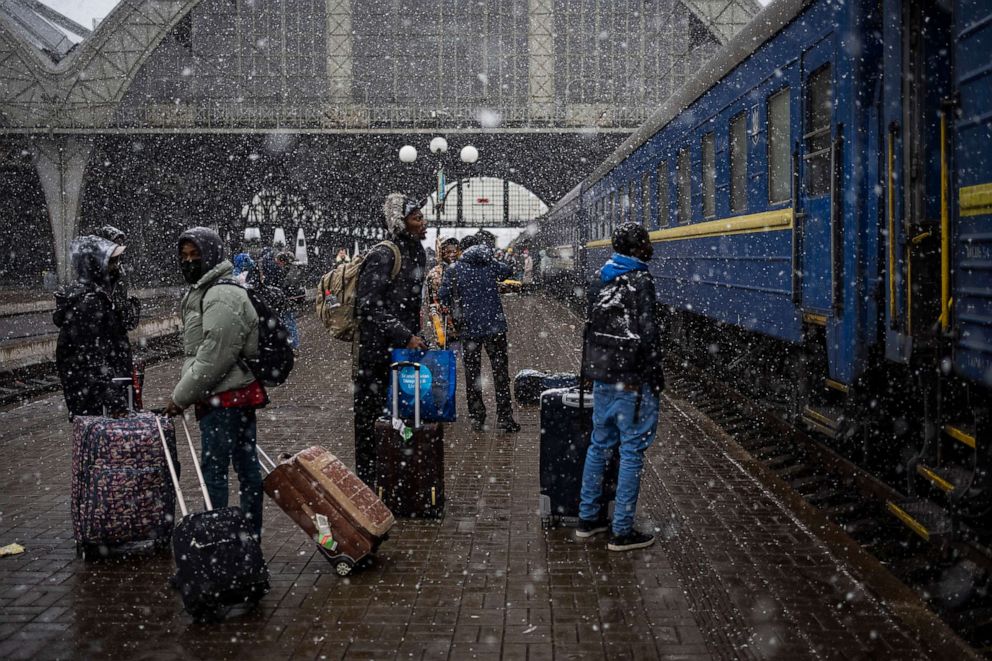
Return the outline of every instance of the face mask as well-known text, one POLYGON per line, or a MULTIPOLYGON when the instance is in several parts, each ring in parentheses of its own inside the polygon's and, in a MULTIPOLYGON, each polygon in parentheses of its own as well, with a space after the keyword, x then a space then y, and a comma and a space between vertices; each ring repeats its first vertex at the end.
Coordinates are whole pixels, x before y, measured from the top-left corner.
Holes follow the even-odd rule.
POLYGON ((202 259, 196 259, 198 260, 181 261, 180 264, 184 280, 191 285, 196 284, 203 275, 203 266, 202 259))

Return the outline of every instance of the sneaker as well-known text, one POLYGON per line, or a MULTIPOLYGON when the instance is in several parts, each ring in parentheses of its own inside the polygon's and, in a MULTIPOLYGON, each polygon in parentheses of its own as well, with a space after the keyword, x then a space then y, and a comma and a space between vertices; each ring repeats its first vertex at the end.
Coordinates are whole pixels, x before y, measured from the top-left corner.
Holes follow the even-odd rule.
POLYGON ((478 419, 473 419, 471 425, 473 431, 478 432, 484 432, 486 429, 485 421, 478 419))
POLYGON ((501 432, 508 433, 515 433, 520 431, 521 429, 520 425, 513 419, 510 419, 499 423, 499 428, 501 432))
POLYGON ((631 530, 630 532, 623 535, 610 534, 607 548, 611 551, 626 551, 644 548, 651 546, 655 541, 654 535, 643 533, 636 530, 631 530))
POLYGON ((575 537, 581 539, 589 538, 609 530, 609 522, 605 519, 600 519, 593 521, 585 520, 580 518, 575 533, 575 537))

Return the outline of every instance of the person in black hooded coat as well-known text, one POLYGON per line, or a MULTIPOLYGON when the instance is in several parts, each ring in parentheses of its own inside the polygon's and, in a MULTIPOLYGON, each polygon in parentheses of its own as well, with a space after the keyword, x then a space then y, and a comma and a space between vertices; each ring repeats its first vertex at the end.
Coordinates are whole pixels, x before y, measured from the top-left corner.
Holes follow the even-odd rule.
MULTIPOLYGON (((141 302, 137 297, 129 296, 128 272, 122 263, 119 268, 119 275, 115 281, 111 295, 115 309, 121 317, 126 329, 130 331, 136 329, 140 322, 141 310, 141 302)), ((94 232, 95 236, 105 239, 122 247, 126 247, 127 236, 123 231, 111 225, 105 225, 94 232)))
POLYGON ((116 385, 111 380, 116 377, 131 377, 133 364, 131 348, 123 315, 115 306, 113 290, 120 273, 120 257, 124 247, 97 236, 82 236, 74 240, 70 247, 71 262, 76 273, 76 281, 55 294, 56 304, 53 320, 60 330, 56 348, 56 366, 62 385, 65 400, 70 416, 116 414, 127 410, 127 389, 116 385))

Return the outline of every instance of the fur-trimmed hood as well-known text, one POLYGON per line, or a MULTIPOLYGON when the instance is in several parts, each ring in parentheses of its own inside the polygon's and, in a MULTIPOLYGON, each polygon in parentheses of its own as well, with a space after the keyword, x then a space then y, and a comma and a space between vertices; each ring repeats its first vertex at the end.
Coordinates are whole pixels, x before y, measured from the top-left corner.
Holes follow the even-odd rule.
POLYGON ((415 200, 401 193, 395 192, 387 195, 383 208, 385 228, 392 234, 396 235, 405 230, 405 217, 415 210, 420 208, 420 204, 415 200))

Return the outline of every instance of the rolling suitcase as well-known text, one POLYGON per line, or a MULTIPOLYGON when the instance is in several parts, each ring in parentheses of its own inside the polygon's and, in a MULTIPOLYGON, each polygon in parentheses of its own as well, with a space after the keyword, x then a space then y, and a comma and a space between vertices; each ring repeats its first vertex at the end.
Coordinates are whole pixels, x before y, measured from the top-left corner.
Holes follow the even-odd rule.
MULTIPOLYGON (((71 492, 71 513, 77 556, 86 559, 96 558, 114 551, 130 550, 139 546, 166 548, 174 525, 175 499, 157 430, 156 415, 132 411, 123 418, 96 416, 76 416, 73 421, 73 442, 71 492)), ((175 458, 175 433, 171 421, 167 421, 162 431, 170 455, 175 458)))
MULTIPOLYGON (((229 507, 214 509, 204 482, 193 443, 184 419, 181 419, 207 510, 203 512, 189 514, 170 455, 165 455, 183 517, 173 532, 173 552, 177 568, 176 583, 186 610, 198 622, 220 621, 231 606, 242 604, 254 605, 269 589, 268 570, 258 541, 254 538, 252 529, 239 507, 229 507)), ((159 422, 160 439, 165 449, 166 439, 159 422)))
POLYGON ((419 372, 421 364, 409 362, 396 362, 391 365, 392 381, 392 418, 382 418, 375 423, 377 462, 377 494, 395 516, 422 518, 442 518, 444 510, 444 436, 442 423, 422 423, 420 416, 420 377, 415 378, 414 417, 412 428, 399 418, 399 370, 404 367, 412 367, 419 372))
POLYGON ((261 462, 267 473, 263 483, 264 490, 280 507, 316 544, 318 549, 341 576, 348 575, 355 565, 374 552, 386 538, 395 521, 392 514, 370 488, 366 485, 339 460, 325 449, 314 446, 290 456, 286 454, 278 465, 260 448, 261 462))
MULTIPOLYGON (((593 404, 591 393, 584 393, 581 398, 579 388, 565 388, 545 391, 541 396, 540 421, 540 486, 539 509, 543 528, 559 525, 577 526, 581 486, 586 454, 591 437, 593 404)), ((619 464, 619 444, 604 473, 603 502, 609 512, 614 498, 619 464)))
POLYGON ((539 404, 541 395, 546 390, 579 386, 578 376, 573 373, 555 373, 551 374, 533 369, 525 369, 518 372, 514 379, 514 398, 517 403, 526 405, 531 404, 539 404))

